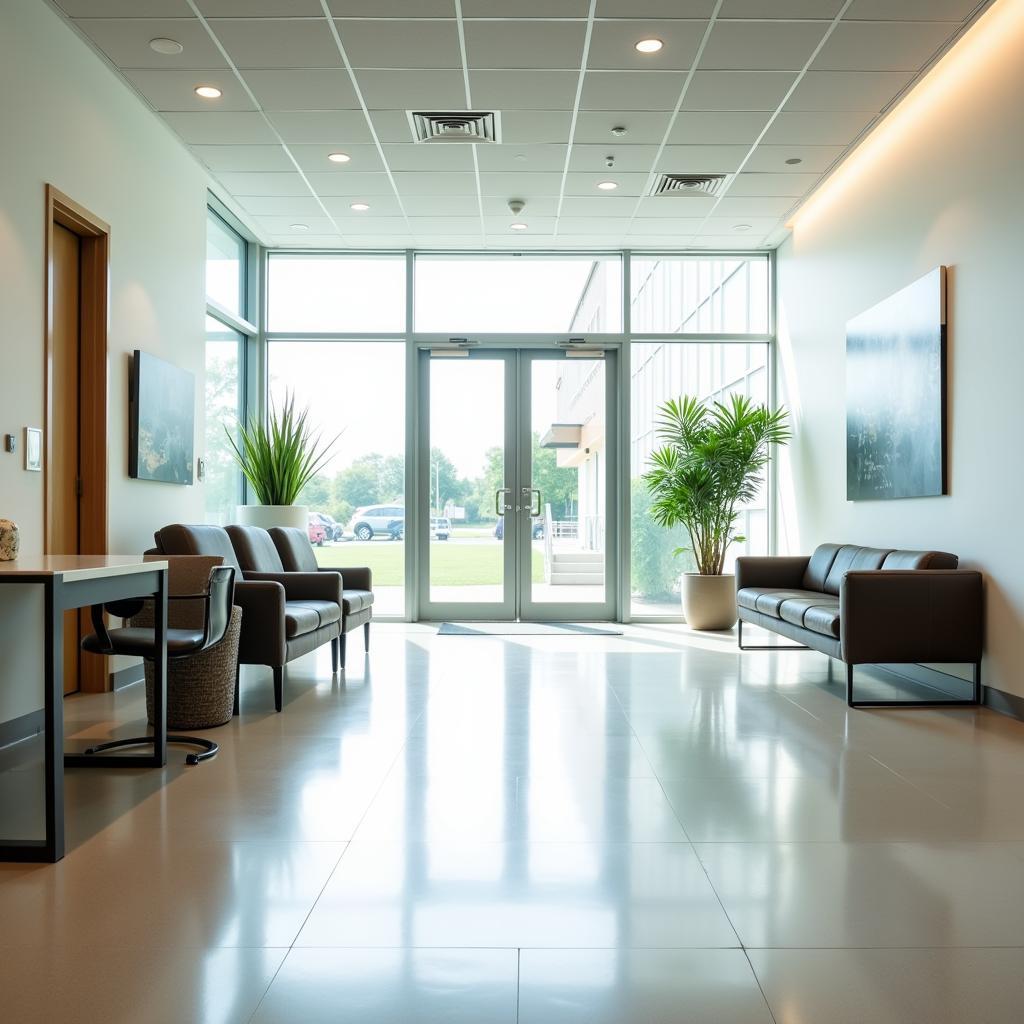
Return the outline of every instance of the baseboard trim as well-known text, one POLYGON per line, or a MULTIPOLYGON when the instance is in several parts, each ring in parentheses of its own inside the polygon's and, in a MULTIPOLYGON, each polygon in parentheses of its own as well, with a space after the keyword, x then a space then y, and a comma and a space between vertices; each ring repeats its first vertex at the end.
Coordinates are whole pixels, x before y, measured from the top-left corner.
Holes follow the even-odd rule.
POLYGON ((993 687, 984 687, 983 701, 986 706, 999 713, 1020 721, 1024 721, 1024 698, 1018 695, 1005 692, 993 687))
POLYGON ((44 728, 44 711, 40 709, 5 722, 0 722, 0 748, 20 742, 42 732, 44 728))
POLYGON ((971 699, 973 695, 973 683, 959 676, 919 664, 880 664, 876 667, 901 678, 934 689, 950 699, 971 699))
POLYGON ((129 666, 115 672, 111 673, 111 684, 112 690, 117 691, 134 684, 144 681, 144 663, 140 661, 137 665, 129 666))

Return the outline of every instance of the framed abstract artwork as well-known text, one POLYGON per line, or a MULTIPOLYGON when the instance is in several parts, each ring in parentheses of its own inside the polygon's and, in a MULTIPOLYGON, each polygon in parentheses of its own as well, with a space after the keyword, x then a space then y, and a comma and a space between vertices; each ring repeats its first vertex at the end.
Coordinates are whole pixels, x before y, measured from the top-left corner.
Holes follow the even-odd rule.
POLYGON ((195 404, 195 380, 192 374, 149 354, 135 350, 132 363, 130 405, 129 475, 133 478, 189 485, 193 482, 195 404))

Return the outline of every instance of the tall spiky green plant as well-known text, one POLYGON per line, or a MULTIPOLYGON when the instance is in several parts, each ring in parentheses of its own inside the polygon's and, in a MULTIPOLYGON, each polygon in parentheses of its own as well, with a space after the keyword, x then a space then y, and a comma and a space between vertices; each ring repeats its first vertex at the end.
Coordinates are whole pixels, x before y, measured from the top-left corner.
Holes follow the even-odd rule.
POLYGON ((732 395, 727 402, 707 403, 691 395, 666 402, 660 409, 655 431, 665 445, 651 455, 652 468, 643 477, 652 497, 651 515, 658 524, 668 528, 681 524, 689 533, 690 547, 677 549, 676 553, 691 549, 700 575, 721 575, 727 549, 732 542, 745 539, 734 532, 739 506, 755 498, 760 484, 760 472, 768 463, 772 446, 786 444, 791 437, 784 408, 771 410, 744 396, 732 395))
POLYGON ((308 424, 309 409, 296 411, 294 394, 286 393, 279 411, 272 402, 267 422, 256 421, 248 425, 238 423, 238 442, 225 427, 236 463, 250 484, 259 503, 266 505, 290 505, 295 503, 301 491, 324 465, 339 435, 325 444, 308 424))

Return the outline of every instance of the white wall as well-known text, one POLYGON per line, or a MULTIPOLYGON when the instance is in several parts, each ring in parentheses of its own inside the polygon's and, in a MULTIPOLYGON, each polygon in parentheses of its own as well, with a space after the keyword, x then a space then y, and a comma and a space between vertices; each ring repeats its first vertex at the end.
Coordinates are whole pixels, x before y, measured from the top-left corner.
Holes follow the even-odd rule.
MULTIPOLYGON (((20 447, 16 456, 0 452, 0 516, 18 521, 25 554, 42 551, 43 475, 23 471, 22 428, 44 425, 44 185, 50 182, 111 226, 109 369, 110 551, 133 554, 152 544, 153 529, 167 522, 203 519, 202 486, 186 487, 130 480, 127 474, 129 354, 138 347, 184 367, 196 375, 197 397, 203 394, 206 177, 181 144, 121 81, 41 0, 0 0, 0 383, 0 433, 16 433, 20 447)), ((0 722, 40 707, 36 684, 27 689, 24 664, 15 675, 0 658, 0 722)), ((12 591, 0 592, 0 624, 5 620, 5 603, 14 600, 12 591)), ((202 402, 197 402, 196 439, 202 438, 202 402)), ((17 641, 27 647, 24 631, 17 641)))
POLYGON ((1024 0, 999 0, 861 149, 795 220, 794 233, 778 252, 781 399, 793 409, 797 434, 780 474, 780 549, 806 552, 822 541, 950 550, 960 555, 962 566, 981 568, 987 575, 986 683, 1024 697, 1024 464, 1019 451, 1024 432, 1024 259, 1024 133, 1021 129, 1024 89, 1024 0), (844 357, 846 321, 940 264, 948 265, 949 495, 941 498, 853 503, 846 502, 844 357))

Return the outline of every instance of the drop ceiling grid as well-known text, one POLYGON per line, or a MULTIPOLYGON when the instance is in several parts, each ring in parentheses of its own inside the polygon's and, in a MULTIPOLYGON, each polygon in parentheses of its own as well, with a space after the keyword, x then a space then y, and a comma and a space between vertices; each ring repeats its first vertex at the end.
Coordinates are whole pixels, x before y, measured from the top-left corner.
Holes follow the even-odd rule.
MULTIPOLYGON (((264 0, 255 16, 244 0, 150 0, 140 13, 105 0, 50 0, 183 138, 195 153, 276 242, 289 215, 288 194, 296 195, 295 219, 302 220, 313 201, 346 245, 364 244, 380 230, 380 241, 469 237, 458 202, 465 199, 486 248, 616 237, 635 247, 670 238, 669 220, 680 217, 691 245, 729 228, 724 217, 777 227, 735 238, 737 249, 777 242, 784 219, 992 0, 909 0, 897 10, 881 0, 851 0, 824 5, 825 17, 769 17, 770 6, 745 0, 716 0, 711 15, 680 3, 671 10, 700 17, 638 17, 631 1, 579 0, 572 17, 555 17, 530 4, 522 16, 497 16, 474 0, 383 5, 386 11, 348 15, 338 0, 264 0), (505 146, 471 146, 461 165, 451 146, 416 146, 409 137, 405 108, 446 109, 464 94, 466 105, 503 111, 505 146), (642 194, 655 172, 714 170, 734 172, 722 197, 696 208, 689 198, 653 201, 642 194), (199 108, 190 91, 201 72, 233 75, 253 105, 251 115, 240 95, 233 113, 199 108), (308 76, 301 108, 320 101, 319 89, 338 88, 330 73, 347 76, 355 96, 332 93, 320 109, 289 113, 287 102, 265 103, 263 89, 281 90, 287 72, 308 76), (668 60, 643 68, 630 44, 646 34, 665 36, 668 60), (524 217, 536 230, 523 237, 502 231, 508 199, 529 199, 524 217), (150 54, 147 39, 177 31, 189 46, 183 59, 150 54), (594 192, 603 149, 615 153, 619 193, 594 192), (332 148, 352 150, 354 167, 315 169, 333 124, 332 148), (367 188, 373 212, 363 219, 347 213, 356 188, 367 188), (630 136, 611 141, 607 131, 621 120, 630 136), (809 59, 802 59, 816 25, 823 33, 809 59), (799 174, 782 165, 783 156, 802 156, 799 174), (770 32, 780 43, 773 48, 757 43, 770 32), (242 123, 258 116, 259 133, 242 123), (842 28, 838 48, 825 45, 842 28), (512 162, 520 152, 530 163, 512 162)), ((783 15, 807 8, 780 4, 783 15)))

